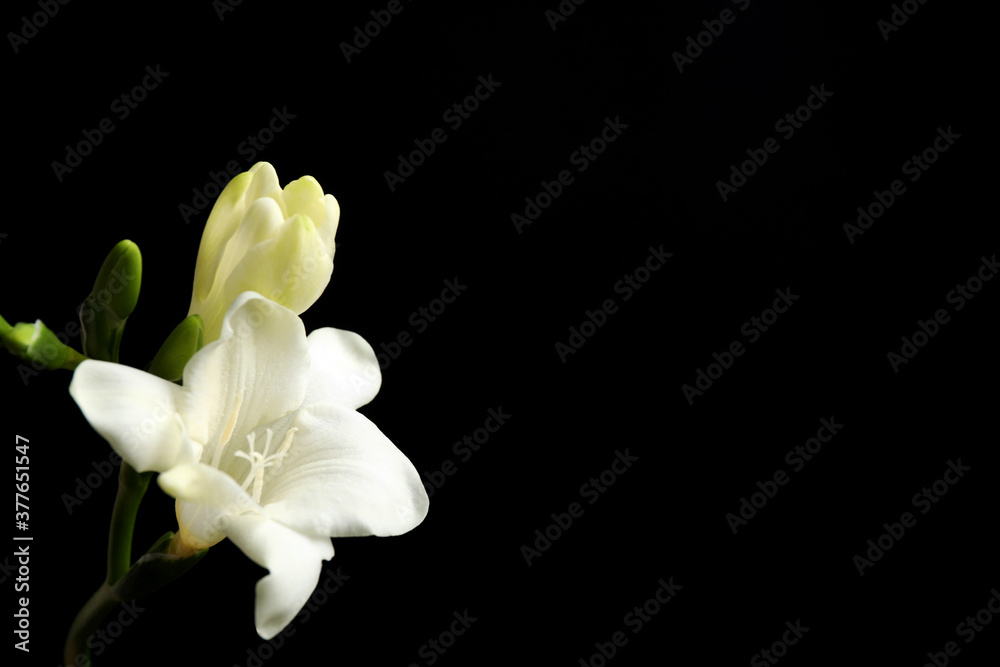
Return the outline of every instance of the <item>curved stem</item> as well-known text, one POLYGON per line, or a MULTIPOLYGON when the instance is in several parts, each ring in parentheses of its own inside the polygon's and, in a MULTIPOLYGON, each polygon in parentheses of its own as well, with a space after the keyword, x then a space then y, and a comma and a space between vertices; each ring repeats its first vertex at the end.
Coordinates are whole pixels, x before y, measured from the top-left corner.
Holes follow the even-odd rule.
POLYGON ((131 548, 135 522, 140 502, 148 486, 152 473, 139 473, 127 463, 123 461, 120 469, 118 490, 109 533, 106 580, 81 609, 74 620, 66 640, 64 655, 66 665, 77 664, 77 656, 82 654, 89 659, 83 664, 90 664, 87 640, 98 628, 108 613, 123 601, 114 591, 113 586, 131 567, 131 548))
POLYGON ((78 656, 83 655, 88 659, 81 664, 90 664, 87 641, 96 631, 107 614, 122 602, 114 593, 106 581, 92 596, 76 616, 73 622, 64 647, 64 665, 79 665, 78 656))
POLYGON ((128 571, 132 564, 131 549, 135 521, 141 500, 148 486, 153 473, 139 473, 126 462, 122 460, 119 478, 119 486, 112 517, 108 546, 107 576, 106 584, 113 585, 128 571))
POLYGON ((67 358, 63 364, 62 369, 69 370, 74 370, 83 361, 89 358, 71 347, 67 346, 66 345, 68 353, 67 358))

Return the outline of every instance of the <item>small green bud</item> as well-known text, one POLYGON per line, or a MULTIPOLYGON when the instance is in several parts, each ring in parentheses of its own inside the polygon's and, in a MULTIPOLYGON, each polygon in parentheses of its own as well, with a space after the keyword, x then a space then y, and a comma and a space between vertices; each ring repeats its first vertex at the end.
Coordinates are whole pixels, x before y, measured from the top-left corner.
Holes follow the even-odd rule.
POLYGON ((62 343, 52 331, 39 319, 33 324, 20 322, 11 327, 5 321, 2 331, 3 343, 12 354, 32 363, 40 369, 53 370, 65 368, 70 369, 75 368, 83 358, 79 353, 62 343))
POLYGON ((12 355, 24 358, 27 353, 27 349, 35 335, 35 326, 27 323, 18 322, 4 334, 3 339, 4 344, 12 355))
POLYGON ((147 369, 148 372, 161 378, 174 382, 181 379, 183 375, 183 369, 192 356, 204 346, 204 325, 200 315, 191 315, 183 320, 170 334, 157 353, 147 369))
POLYGON ((141 284, 141 254, 137 245, 130 240, 123 240, 114 247, 105 260, 99 272, 92 291, 81 307, 80 315, 83 332, 83 350, 91 358, 117 362, 122 332, 125 321, 135 308, 141 284))

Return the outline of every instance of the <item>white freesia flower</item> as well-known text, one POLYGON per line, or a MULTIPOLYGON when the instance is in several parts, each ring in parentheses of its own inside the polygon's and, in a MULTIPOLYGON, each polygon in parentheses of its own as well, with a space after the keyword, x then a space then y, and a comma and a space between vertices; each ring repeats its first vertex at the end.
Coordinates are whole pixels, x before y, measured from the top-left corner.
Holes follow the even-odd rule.
POLYGON ((269 573, 256 584, 256 628, 265 640, 280 632, 299 612, 318 582, 322 561, 334 556, 330 537, 403 534, 419 524, 427 513, 429 500, 414 466, 370 421, 355 410, 375 397, 382 381, 373 349, 357 334, 328 327, 307 335, 296 313, 250 291, 239 296, 227 311, 219 339, 198 351, 185 366, 182 387, 131 367, 87 359, 76 369, 69 391, 92 426, 137 471, 157 471, 160 486, 176 499, 180 545, 190 551, 212 546, 227 537, 269 573))
POLYGON ((200 243, 189 315, 200 314, 205 323, 205 342, 211 342, 219 336, 226 311, 237 295, 247 291, 255 291, 300 314, 316 302, 332 276, 336 234, 341 210, 334 196, 326 193, 312 176, 305 176, 281 188, 275 170, 268 162, 258 162, 248 171, 235 176, 222 191, 211 212, 200 243))

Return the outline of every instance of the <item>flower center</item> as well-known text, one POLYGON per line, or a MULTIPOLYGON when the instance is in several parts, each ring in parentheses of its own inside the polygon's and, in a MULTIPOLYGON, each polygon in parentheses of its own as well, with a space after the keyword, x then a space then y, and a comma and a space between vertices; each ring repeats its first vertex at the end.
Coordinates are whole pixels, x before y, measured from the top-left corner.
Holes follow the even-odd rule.
POLYGON ((288 430, 282 443, 275 454, 268 455, 273 437, 272 429, 266 429, 266 441, 262 452, 257 452, 255 448, 256 434, 251 433, 246 436, 249 444, 249 452, 237 451, 235 457, 245 459, 250 464, 250 468, 242 484, 242 488, 245 492, 253 482, 252 499, 259 504, 264 482, 264 473, 266 468, 272 467, 276 469, 280 468, 281 462, 290 447, 295 433, 298 429, 294 427, 288 430))

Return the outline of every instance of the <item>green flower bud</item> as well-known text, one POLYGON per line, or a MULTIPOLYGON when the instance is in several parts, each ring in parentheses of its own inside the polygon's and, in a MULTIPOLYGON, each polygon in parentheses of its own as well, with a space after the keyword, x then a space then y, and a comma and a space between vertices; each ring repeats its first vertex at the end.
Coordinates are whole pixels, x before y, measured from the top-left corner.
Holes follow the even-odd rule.
POLYGON ((12 354, 32 363, 40 369, 53 370, 65 368, 70 369, 75 368, 84 358, 71 348, 63 344, 51 330, 39 319, 33 324, 19 322, 12 327, 4 321, 4 326, 1 330, 3 343, 12 354))
POLYGON ((81 306, 80 315, 83 332, 83 352, 93 359, 117 362, 122 332, 125 321, 136 307, 141 281, 141 254, 137 245, 129 240, 123 240, 114 247, 105 260, 100 270, 92 291, 81 306))
POLYGON ((148 372, 161 378, 174 382, 181 379, 183 375, 183 370, 188 361, 204 344, 204 325, 200 316, 194 314, 184 319, 170 334, 157 353, 147 369, 148 372))
POLYGON ((35 327, 29 323, 18 322, 3 334, 3 342, 12 355, 24 358, 27 353, 27 349, 31 341, 35 334, 35 327))

